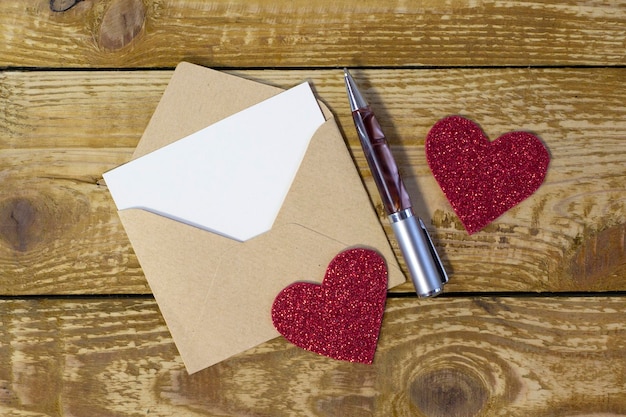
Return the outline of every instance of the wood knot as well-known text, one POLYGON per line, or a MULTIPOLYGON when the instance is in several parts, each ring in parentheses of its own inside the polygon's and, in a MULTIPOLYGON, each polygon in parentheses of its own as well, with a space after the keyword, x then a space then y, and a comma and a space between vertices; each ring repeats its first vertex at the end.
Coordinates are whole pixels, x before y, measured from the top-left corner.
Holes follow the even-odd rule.
POLYGON ((54 12, 64 12, 75 6, 75 5, 84 0, 50 0, 50 9, 54 12))
POLYGON ((489 390, 480 378, 470 373, 454 368, 445 368, 430 371, 419 375, 412 382, 409 394, 412 402, 426 417, 472 417, 478 415, 489 400, 489 390))
POLYGON ((14 198, 0 203, 0 238, 6 242, 17 251, 25 252, 32 246, 40 241, 42 237, 42 229, 37 211, 33 203, 29 200, 25 198, 14 198))
POLYGON ((105 12, 101 24, 99 38, 99 45, 106 50, 118 50, 130 44, 144 29, 146 12, 145 7, 142 0, 113 0, 105 12))
MULTIPOLYGON (((81 225, 84 215, 89 212, 89 203, 83 196, 68 193, 64 190, 48 189, 42 192, 35 192, 31 190, 24 191, 8 184, 4 191, 13 196, 0 200, 0 252, 3 245, 17 252, 27 252, 43 245, 49 245, 63 235, 81 225)), ((33 184, 33 188, 37 188, 37 184, 33 184)))

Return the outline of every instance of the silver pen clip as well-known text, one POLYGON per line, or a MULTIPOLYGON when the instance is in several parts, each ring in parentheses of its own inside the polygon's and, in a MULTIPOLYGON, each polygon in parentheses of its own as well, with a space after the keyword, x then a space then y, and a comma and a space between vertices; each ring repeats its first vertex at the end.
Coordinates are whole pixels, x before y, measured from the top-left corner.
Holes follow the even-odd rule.
POLYGON ((428 231, 424 223, 421 218, 418 218, 420 226, 423 232, 427 239, 429 246, 430 251, 433 258, 436 262, 436 266, 438 267, 440 275, 440 279, 442 284, 446 284, 449 279, 446 272, 442 262, 435 247, 428 231))

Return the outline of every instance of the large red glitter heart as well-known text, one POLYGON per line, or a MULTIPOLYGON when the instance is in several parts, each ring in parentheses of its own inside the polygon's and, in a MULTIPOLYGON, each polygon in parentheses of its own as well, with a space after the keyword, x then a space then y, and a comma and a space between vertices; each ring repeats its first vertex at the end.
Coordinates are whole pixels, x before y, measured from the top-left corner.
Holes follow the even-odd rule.
POLYGON ((387 269, 383 258, 374 251, 367 249, 349 249, 337 255, 328 265, 322 285, 301 282, 295 283, 282 290, 275 299, 272 309, 272 319, 275 327, 287 340, 302 348, 334 359, 371 364, 376 348, 384 311, 387 288, 387 269))
POLYGON ((437 122, 428 133, 425 145, 427 161, 436 180, 469 234, 477 232, 502 214, 534 193, 542 183, 545 177, 550 158, 548 151, 537 137, 529 133, 518 131, 505 134, 491 142, 476 123, 462 117, 452 115, 437 122))

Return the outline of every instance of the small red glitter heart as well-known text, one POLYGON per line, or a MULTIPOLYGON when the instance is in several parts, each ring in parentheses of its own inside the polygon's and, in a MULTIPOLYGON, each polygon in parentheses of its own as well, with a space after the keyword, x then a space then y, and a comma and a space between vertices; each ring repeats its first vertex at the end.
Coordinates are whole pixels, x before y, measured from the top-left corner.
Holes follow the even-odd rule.
POLYGON ((384 312, 387 288, 387 269, 383 258, 377 253, 368 249, 350 249, 338 254, 329 264, 322 285, 300 282, 292 284, 281 291, 275 299, 272 308, 272 318, 275 328, 288 340, 295 345, 307 350, 336 359, 371 364, 374 356, 384 312))
POLYGON ((529 133, 518 131, 505 134, 491 142, 478 125, 471 121, 459 116, 450 116, 439 121, 432 127, 427 136, 425 146, 427 161, 434 176, 460 220, 469 234, 477 232, 502 214, 534 193, 542 183, 546 174, 550 158, 548 151, 537 137, 529 133))

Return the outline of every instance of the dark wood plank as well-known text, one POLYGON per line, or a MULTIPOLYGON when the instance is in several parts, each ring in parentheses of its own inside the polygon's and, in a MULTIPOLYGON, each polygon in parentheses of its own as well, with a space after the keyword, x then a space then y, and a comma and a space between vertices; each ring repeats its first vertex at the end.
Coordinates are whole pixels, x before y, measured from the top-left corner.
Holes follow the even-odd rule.
POLYGON ((154 301, 131 299, 51 300, 7 300, 0 302, 0 349, 1 413, 8 416, 53 415, 130 416, 145 415, 226 416, 259 415, 283 416, 304 415, 316 416, 359 415, 434 416, 623 415, 626 411, 626 343, 626 305, 622 297, 529 299, 525 298, 480 298, 438 299, 434 300, 389 299, 374 364, 370 366, 332 360, 300 349, 279 338, 191 376, 186 373, 154 301))
MULTIPOLYGON (((590 291, 625 290, 626 256, 624 241, 626 218, 626 110, 625 69, 389 70, 355 71, 390 140, 418 212, 425 218, 452 276, 448 291, 590 291), (538 133, 553 156, 546 183, 531 197, 479 233, 468 237, 430 174, 423 152, 423 141, 429 128, 439 119, 450 114, 462 114, 478 122, 492 139, 505 132, 520 129, 538 133)), ((3 188, 0 197, 0 292, 6 294, 93 293, 144 293, 149 291, 101 177, 102 173, 128 160, 169 79, 171 71, 109 72, 43 72, 3 72, 1 103, 8 110, 0 116, 0 170, 3 188)), ((321 99, 334 111, 383 223, 387 224, 351 122, 340 71, 245 71, 238 74, 287 88, 309 78, 321 99)), ((398 290, 411 292, 409 284, 398 290)), ((386 227, 392 244, 396 242, 386 227)))
POLYGON ((0 67, 172 67, 185 58, 214 67, 436 66, 619 65, 625 64, 624 29, 626 18, 624 1, 598 1, 581 3, 543 1, 494 2, 474 1, 425 1, 327 0, 312 2, 305 0, 252 0, 231 2, 188 0, 83 0, 5 0, 0 3, 0 67))

